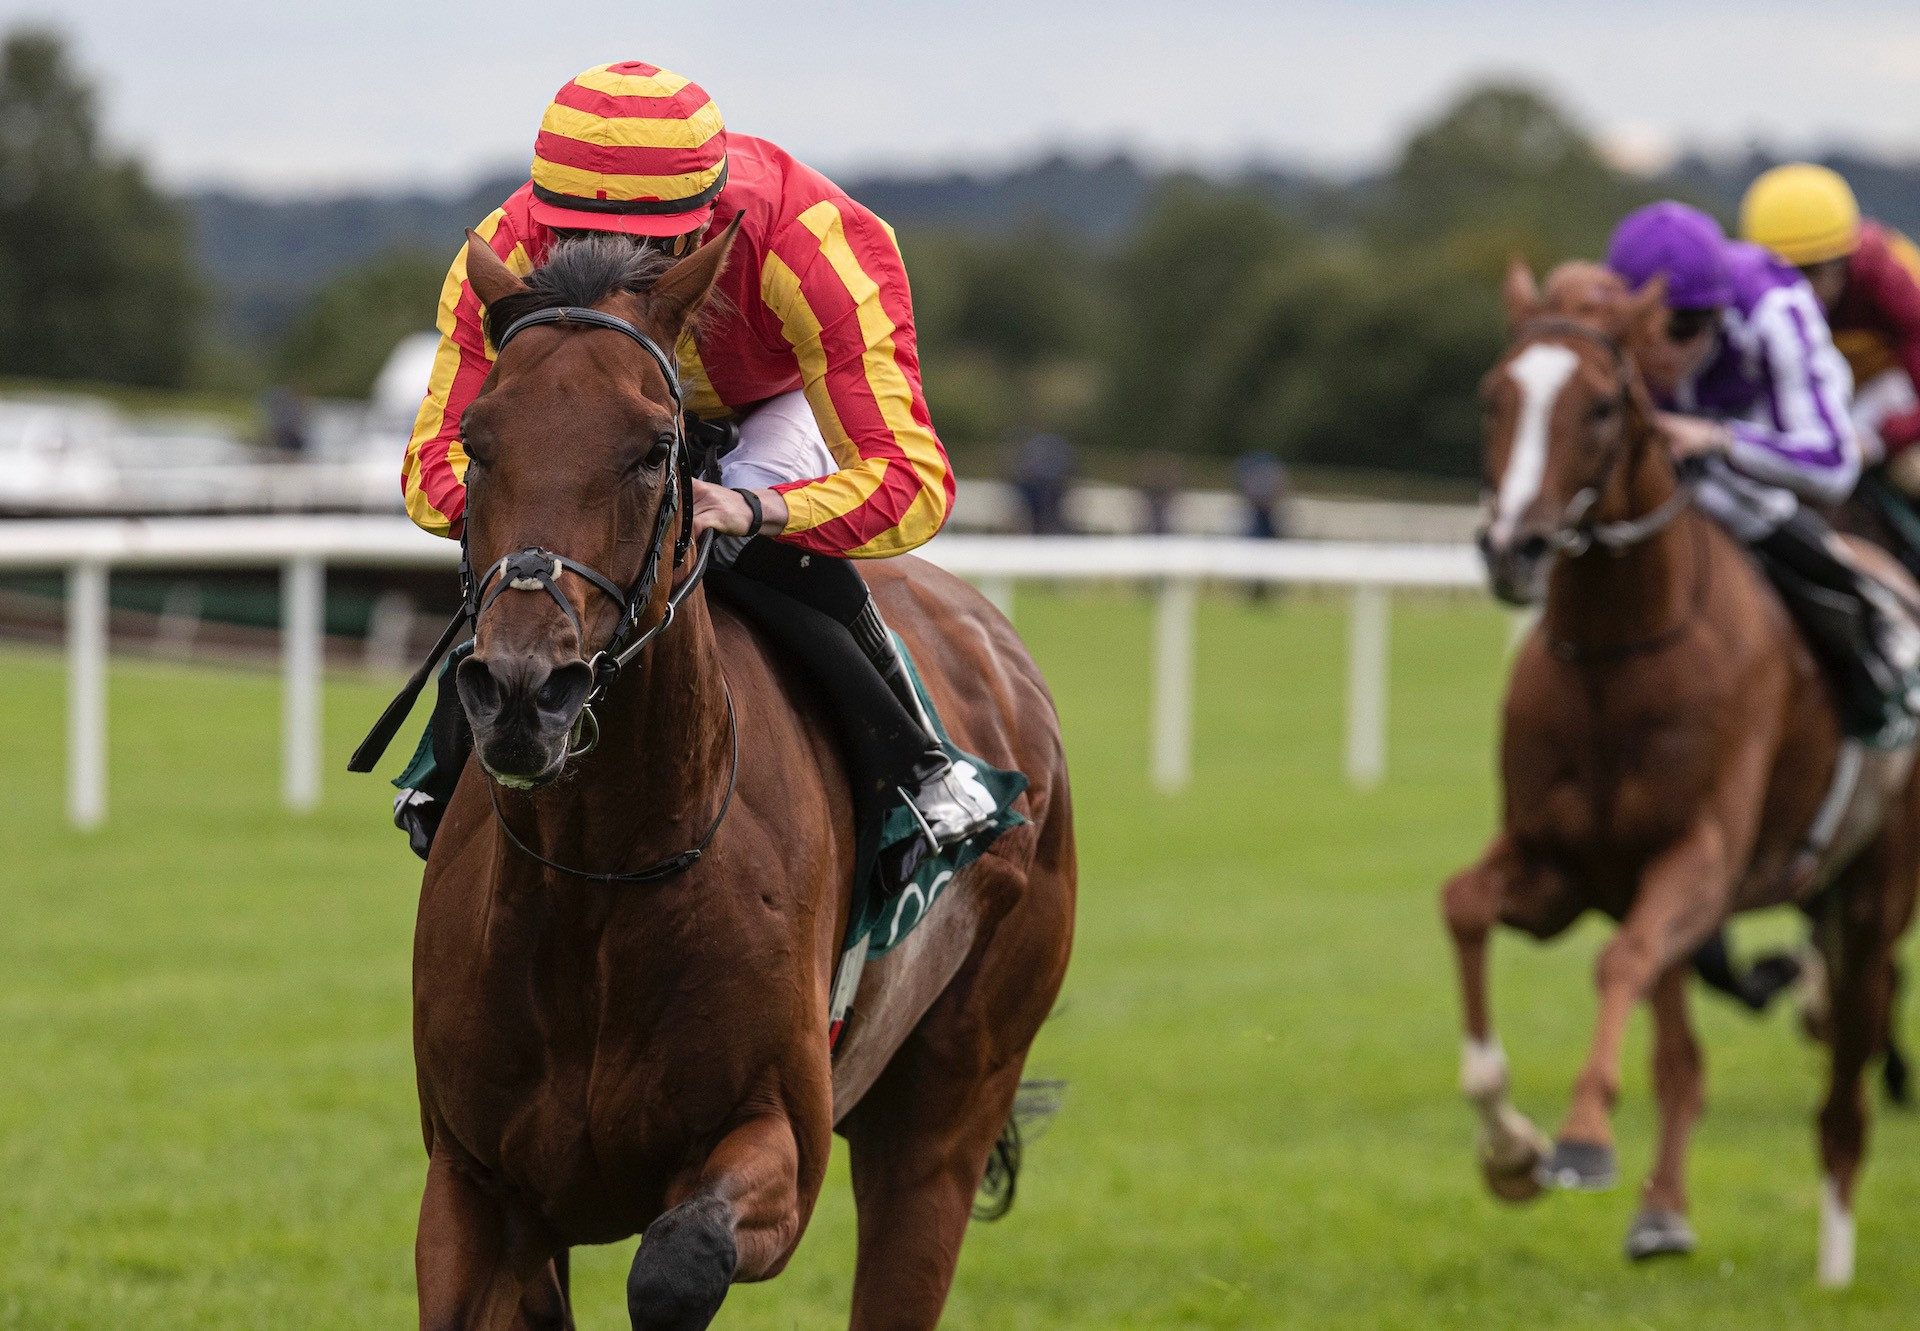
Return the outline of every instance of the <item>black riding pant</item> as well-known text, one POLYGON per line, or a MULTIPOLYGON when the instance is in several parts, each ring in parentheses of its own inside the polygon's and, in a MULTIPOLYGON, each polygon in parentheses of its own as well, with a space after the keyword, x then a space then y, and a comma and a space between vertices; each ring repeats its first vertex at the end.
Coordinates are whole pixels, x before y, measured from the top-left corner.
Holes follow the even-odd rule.
POLYGON ((1752 544, 1793 616, 1838 688, 1843 725, 1850 735, 1870 738, 1885 724, 1890 708, 1897 704, 1886 681, 1894 673, 1889 666, 1878 678, 1872 664, 1880 661, 1880 648, 1873 626, 1873 610, 1862 590, 1860 573, 1831 549, 1831 526, 1803 504, 1788 520, 1752 544))
POLYGON ((707 576, 714 590, 746 611, 748 620, 772 641, 781 659, 792 661, 825 696, 849 749, 850 770, 885 793, 897 786, 914 787, 940 755, 917 717, 909 712, 900 691, 908 687, 895 656, 864 580, 850 560, 809 553, 782 542, 758 538, 746 544, 729 568, 711 570, 707 576))

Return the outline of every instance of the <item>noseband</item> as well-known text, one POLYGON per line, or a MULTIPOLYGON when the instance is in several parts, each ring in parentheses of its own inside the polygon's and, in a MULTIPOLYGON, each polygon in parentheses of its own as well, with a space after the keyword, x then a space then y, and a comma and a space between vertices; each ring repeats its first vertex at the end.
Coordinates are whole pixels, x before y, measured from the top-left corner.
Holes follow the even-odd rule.
MULTIPOLYGON (((511 323, 496 342, 496 357, 525 329, 545 325, 614 331, 640 345, 661 371, 673 402, 673 435, 668 448, 664 492, 639 576, 627 588, 583 562, 539 546, 504 554, 476 578, 469 562, 464 531, 461 540, 462 605, 416 673, 389 706, 350 760, 349 771, 369 772, 389 744, 433 670, 464 627, 477 630, 479 618, 507 591, 543 592, 560 607, 585 651, 584 623, 557 581, 563 574, 575 574, 621 609, 612 637, 588 660, 593 682, 569 738, 564 762, 593 751, 601 733, 594 709, 626 665, 672 624, 679 606, 701 581, 710 555, 712 536, 701 541, 688 576, 670 590, 661 619, 641 631, 638 624, 653 600, 677 514, 680 530, 672 535, 670 568, 677 568, 693 543, 693 462, 687 438, 683 392, 674 360, 653 340, 627 319, 587 307, 558 307, 533 312, 511 323)), ((516 849, 545 866, 580 878, 609 883, 649 882, 677 874, 697 861, 711 842, 730 807, 738 776, 738 727, 729 690, 727 708, 732 753, 728 785, 716 816, 696 846, 641 870, 609 874, 579 870, 545 858, 524 844, 501 817, 495 782, 488 782, 497 821, 516 849)))
POLYGON ((1617 553, 1648 540, 1670 523, 1692 500, 1692 488, 1684 469, 1674 494, 1653 511, 1637 518, 1607 523, 1590 523, 1585 520, 1624 460, 1627 450, 1624 420, 1636 406, 1631 389, 1636 371, 1622 343, 1616 337, 1590 325, 1564 317, 1544 316, 1527 321, 1516 330, 1515 343, 1539 337, 1572 337, 1595 343, 1607 351, 1613 363, 1618 384, 1616 401, 1623 418, 1622 433, 1596 480, 1573 495, 1562 525, 1547 538, 1555 552, 1577 557, 1596 545, 1617 553))

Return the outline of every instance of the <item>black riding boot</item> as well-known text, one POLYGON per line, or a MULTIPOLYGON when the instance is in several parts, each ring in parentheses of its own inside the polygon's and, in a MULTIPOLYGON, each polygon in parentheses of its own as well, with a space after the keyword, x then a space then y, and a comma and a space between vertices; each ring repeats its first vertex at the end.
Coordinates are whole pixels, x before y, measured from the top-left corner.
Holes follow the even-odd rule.
POLYGON ((1752 546, 1837 687, 1844 727, 1849 735, 1884 747, 1911 737, 1916 670, 1920 665, 1920 637, 1894 597, 1836 550, 1837 540, 1826 521, 1803 505, 1794 516, 1752 546))
MULTIPOLYGON (((455 787, 473 747, 471 731, 454 682, 455 668, 471 650, 471 642, 455 649, 442 666, 436 688, 434 709, 421 745, 433 759, 423 772, 415 774, 415 784, 401 789, 394 806, 394 824, 408 833, 410 848, 425 861, 455 787)), ((417 759, 410 772, 419 767, 417 759)))

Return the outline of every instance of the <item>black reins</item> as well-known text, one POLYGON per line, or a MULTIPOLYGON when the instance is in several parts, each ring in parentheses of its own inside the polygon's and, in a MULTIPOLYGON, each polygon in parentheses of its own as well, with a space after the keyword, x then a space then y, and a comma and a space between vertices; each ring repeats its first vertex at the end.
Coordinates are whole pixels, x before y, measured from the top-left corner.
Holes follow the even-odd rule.
MULTIPOLYGON (((460 564, 462 604, 426 658, 378 720, 349 761, 350 772, 372 771, 435 669, 465 627, 477 630, 480 617, 508 590, 544 592, 560 607, 585 651, 584 623, 557 581, 570 572, 613 601, 621 612, 612 636, 588 661, 593 682, 567 742, 565 760, 583 756, 597 746, 600 730, 595 709, 626 665, 672 625, 678 608, 704 577, 711 550, 712 534, 701 540, 688 575, 669 591, 662 617, 642 631, 638 625, 654 598, 676 516, 680 527, 672 539, 670 568, 678 568, 693 543, 693 473, 697 469, 688 444, 682 388, 674 361, 655 341, 630 322, 603 311, 569 306, 536 311, 512 322, 496 342, 496 356, 527 328, 546 325, 615 331, 632 340, 650 356, 664 376, 673 404, 673 436, 667 448, 664 490, 642 568, 634 582, 625 588, 590 565, 539 546, 507 553, 474 578, 463 531, 460 564)), ((582 870, 548 859, 529 848, 509 827, 499 806, 497 782, 489 772, 489 793, 496 819, 511 844, 524 855, 553 870, 602 884, 655 882, 684 871, 702 857, 728 813, 737 784, 739 762, 738 727, 730 690, 725 690, 731 753, 728 786, 714 818, 694 847, 637 870, 606 873, 582 870)))

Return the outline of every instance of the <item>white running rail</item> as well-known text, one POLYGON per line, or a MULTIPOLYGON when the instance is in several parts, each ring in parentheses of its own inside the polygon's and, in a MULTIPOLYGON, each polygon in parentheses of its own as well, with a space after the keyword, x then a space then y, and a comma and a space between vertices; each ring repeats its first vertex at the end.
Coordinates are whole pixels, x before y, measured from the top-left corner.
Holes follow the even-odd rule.
MULTIPOLYGON (((325 569, 329 566, 452 569, 458 556, 454 544, 425 534, 400 517, 286 515, 267 518, 199 518, 32 520, 0 523, 0 570, 65 569, 67 577, 68 731, 68 813, 76 827, 98 827, 106 813, 106 723, 107 577, 115 568, 277 568, 281 569, 284 659, 282 792, 286 807, 300 812, 318 803, 322 766, 320 688, 325 569)), ((1469 546, 1170 537, 1020 537, 947 534, 920 552, 931 561, 974 581, 1009 613, 1018 580, 1144 581, 1155 586, 1151 776, 1158 789, 1176 792, 1190 781, 1196 591, 1201 581, 1331 586, 1353 591, 1346 754, 1347 777, 1360 787, 1376 784, 1385 772, 1389 594, 1392 589, 1475 588, 1482 584, 1479 562, 1469 546)))

